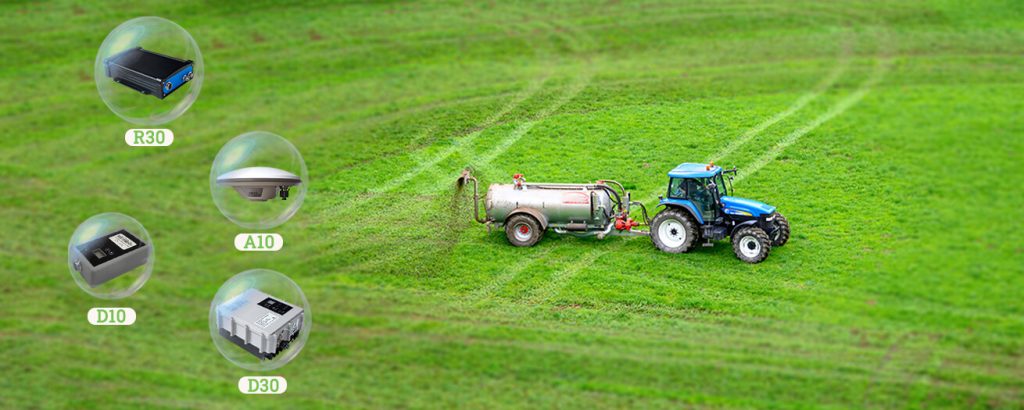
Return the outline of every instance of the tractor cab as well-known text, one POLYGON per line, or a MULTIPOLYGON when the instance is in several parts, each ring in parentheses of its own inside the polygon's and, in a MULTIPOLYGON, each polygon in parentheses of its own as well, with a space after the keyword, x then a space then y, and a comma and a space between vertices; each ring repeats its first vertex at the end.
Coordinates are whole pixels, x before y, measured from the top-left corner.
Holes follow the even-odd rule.
POLYGON ((703 246, 713 246, 713 241, 732 236, 737 256, 742 260, 753 263, 759 262, 765 258, 772 246, 781 246, 789 239, 789 225, 783 216, 777 213, 775 207, 758 201, 732 196, 731 182, 738 169, 725 170, 713 164, 683 163, 668 172, 669 181, 666 195, 660 197, 659 205, 665 207, 652 221, 651 238, 659 248, 668 252, 686 252, 701 239, 703 246))
POLYGON ((728 197, 728 191, 723 181, 722 167, 703 164, 684 163, 669 172, 669 188, 666 196, 662 198, 660 204, 671 204, 685 207, 690 210, 697 221, 702 225, 715 220, 721 216, 722 210, 717 206, 719 202, 716 198, 728 197))

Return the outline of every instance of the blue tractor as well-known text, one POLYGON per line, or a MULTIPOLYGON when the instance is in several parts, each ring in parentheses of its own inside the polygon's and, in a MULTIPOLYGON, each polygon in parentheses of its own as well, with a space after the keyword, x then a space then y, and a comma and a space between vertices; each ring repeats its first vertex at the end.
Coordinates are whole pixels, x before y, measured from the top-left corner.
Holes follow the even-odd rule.
POLYGON ((660 250, 671 253, 689 252, 698 242, 705 246, 713 246, 713 241, 731 237, 734 253, 740 260, 750 263, 759 263, 767 257, 773 247, 784 246, 790 237, 789 221, 772 206, 757 201, 731 196, 731 182, 737 169, 725 170, 713 164, 683 163, 668 172, 669 180, 666 196, 659 196, 659 206, 665 206, 653 219, 650 224, 652 242, 660 250), (727 189, 726 176, 730 184, 727 189))

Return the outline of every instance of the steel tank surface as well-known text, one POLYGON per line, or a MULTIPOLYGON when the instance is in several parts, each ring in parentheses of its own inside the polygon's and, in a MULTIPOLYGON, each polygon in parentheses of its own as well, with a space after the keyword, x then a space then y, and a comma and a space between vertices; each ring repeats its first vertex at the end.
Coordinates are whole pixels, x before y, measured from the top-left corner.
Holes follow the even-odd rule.
POLYGON ((504 224, 506 219, 512 214, 527 209, 535 210, 545 217, 547 226, 578 229, 603 227, 608 224, 614 212, 613 203, 606 187, 590 184, 559 184, 525 183, 518 187, 514 184, 493 184, 489 186, 485 201, 485 209, 487 217, 499 224, 504 224))

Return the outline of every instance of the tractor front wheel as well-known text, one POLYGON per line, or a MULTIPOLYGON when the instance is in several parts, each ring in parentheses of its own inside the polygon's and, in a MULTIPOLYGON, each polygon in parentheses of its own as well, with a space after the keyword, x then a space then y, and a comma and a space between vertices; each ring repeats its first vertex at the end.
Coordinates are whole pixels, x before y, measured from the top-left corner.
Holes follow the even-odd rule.
POLYGON ((531 216, 524 214, 517 214, 507 220, 505 226, 506 235, 510 243, 518 247, 527 247, 535 245, 542 237, 543 231, 538 221, 531 216))
POLYGON ((768 234, 760 228, 753 226, 746 226, 739 229, 732 237, 733 250, 736 256, 741 260, 748 263, 758 263, 764 260, 768 256, 772 246, 768 234))
POLYGON ((696 241, 697 233, 696 225, 689 215, 678 209, 673 209, 669 208, 662 211, 654 218, 651 224, 651 231, 650 235, 653 243, 657 248, 665 252, 672 253, 681 253, 689 251, 696 241))
POLYGON ((775 215, 775 219, 773 222, 776 229, 773 233, 771 238, 773 247, 779 247, 785 245, 788 241, 790 237, 790 225, 787 219, 780 213, 776 212, 775 215))

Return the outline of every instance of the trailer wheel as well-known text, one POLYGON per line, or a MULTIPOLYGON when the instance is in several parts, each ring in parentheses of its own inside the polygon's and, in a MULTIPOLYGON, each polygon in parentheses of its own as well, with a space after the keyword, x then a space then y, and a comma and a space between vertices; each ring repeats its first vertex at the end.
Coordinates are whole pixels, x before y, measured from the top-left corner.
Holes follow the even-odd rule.
POLYGON ((768 235, 760 228, 753 226, 747 226, 739 229, 732 237, 733 249, 736 256, 741 260, 748 263, 758 263, 764 260, 769 255, 772 245, 768 235))
POLYGON ((665 209, 656 215, 651 224, 651 231, 650 235, 653 243, 657 248, 665 252, 672 253, 681 253, 689 251, 696 242, 697 236, 697 230, 695 224, 691 218, 678 209, 665 209))
POLYGON ((779 247, 785 245, 789 240, 791 231, 789 221, 780 213, 776 212, 774 223, 776 229, 773 233, 772 238, 772 247, 779 247))
POLYGON ((518 247, 527 247, 535 245, 541 239, 543 232, 538 221, 531 216, 524 214, 518 214, 509 218, 506 222, 505 227, 506 235, 510 243, 518 247))

